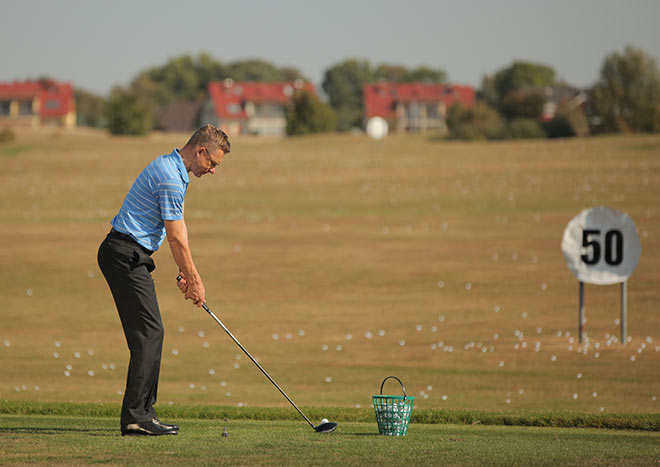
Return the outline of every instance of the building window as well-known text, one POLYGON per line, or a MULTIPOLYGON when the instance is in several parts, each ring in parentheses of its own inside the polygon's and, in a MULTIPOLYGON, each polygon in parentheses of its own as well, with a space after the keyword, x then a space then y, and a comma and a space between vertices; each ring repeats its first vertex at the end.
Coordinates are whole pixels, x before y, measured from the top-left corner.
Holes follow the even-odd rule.
POLYGON ((50 99, 46 101, 45 105, 46 109, 53 110, 58 110, 60 107, 60 101, 54 99, 50 99))
POLYGON ((9 116, 10 114, 10 101, 0 101, 0 116, 9 116))
POLYGON ((233 114, 235 114, 240 113, 241 109, 241 108, 238 104, 232 103, 228 105, 227 108, 228 113, 233 114))
POLYGON ((277 104, 263 104, 255 106, 255 111, 253 116, 257 118, 285 118, 285 114, 286 115, 284 106, 277 104))
POLYGON ((406 108, 406 117, 411 121, 415 121, 419 119, 420 117, 420 107, 419 103, 415 102, 411 102, 406 108))
POLYGON ((19 114, 22 115, 32 115, 32 102, 30 101, 19 101, 19 114))

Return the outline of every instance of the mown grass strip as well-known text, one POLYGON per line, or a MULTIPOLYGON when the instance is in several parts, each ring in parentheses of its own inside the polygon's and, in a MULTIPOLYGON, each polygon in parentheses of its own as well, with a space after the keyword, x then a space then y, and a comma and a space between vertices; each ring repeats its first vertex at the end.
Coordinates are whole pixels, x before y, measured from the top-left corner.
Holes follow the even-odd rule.
MULTIPOLYGON (((592 428, 649 431, 660 431, 660 413, 642 414, 596 414, 569 412, 498 412, 458 410, 451 411, 439 410, 413 410, 411 423, 428 424, 449 424, 548 427, 573 428, 592 428)), ((200 419, 292 420, 296 420, 300 418, 295 410, 285 407, 237 407, 206 405, 166 405, 158 407, 159 416, 165 418, 200 419)), ((119 417, 120 409, 119 404, 103 403, 68 403, 0 400, 0 414, 88 416, 95 417, 119 417)), ((340 422, 375 422, 375 416, 372 408, 303 407, 303 411, 313 422, 324 418, 340 422)))
POLYGON ((25 145, 12 145, 8 146, 0 147, 0 156, 4 156, 11 157, 17 156, 33 148, 33 146, 25 145))

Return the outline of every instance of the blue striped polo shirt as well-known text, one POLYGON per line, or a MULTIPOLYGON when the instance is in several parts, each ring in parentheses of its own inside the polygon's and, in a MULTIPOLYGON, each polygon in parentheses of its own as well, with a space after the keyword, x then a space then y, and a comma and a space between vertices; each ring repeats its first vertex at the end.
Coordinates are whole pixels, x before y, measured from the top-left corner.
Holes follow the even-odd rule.
POLYGON ((164 220, 179 220, 183 218, 183 211, 184 199, 189 182, 189 176, 178 150, 174 149, 172 153, 158 157, 143 170, 134 182, 127 195, 118 214, 114 217, 111 223, 114 229, 125 234, 130 234, 140 245, 155 252, 161 245, 166 235, 164 220))

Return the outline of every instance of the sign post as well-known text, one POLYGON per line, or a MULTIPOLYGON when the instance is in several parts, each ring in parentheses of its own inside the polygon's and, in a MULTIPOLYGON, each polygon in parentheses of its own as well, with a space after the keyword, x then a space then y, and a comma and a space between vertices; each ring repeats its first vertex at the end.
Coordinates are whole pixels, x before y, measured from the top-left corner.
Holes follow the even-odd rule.
POLYGON ((627 333, 627 281, 621 282, 621 316, 620 320, 621 328, 621 340, 624 344, 626 339, 627 333))
POLYGON ((634 222, 628 215, 605 207, 597 207, 583 210, 569 222, 563 234, 562 249, 568 267, 580 282, 579 293, 579 341, 582 342, 584 318, 584 284, 608 285, 621 283, 621 343, 626 344, 627 328, 627 281, 637 266, 641 253, 641 245, 634 222))
POLYGON ((579 284, 579 323, 578 325, 579 343, 582 343, 583 330, 584 318, 584 282, 580 281, 579 284))

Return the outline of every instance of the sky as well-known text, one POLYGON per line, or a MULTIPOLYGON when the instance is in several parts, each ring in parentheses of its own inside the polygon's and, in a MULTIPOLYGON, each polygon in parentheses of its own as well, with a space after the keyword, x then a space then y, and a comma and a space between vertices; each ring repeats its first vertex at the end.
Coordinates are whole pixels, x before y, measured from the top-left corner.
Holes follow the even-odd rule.
POLYGON ((209 53, 222 63, 251 58, 265 59, 279 66, 294 66, 319 87, 326 69, 348 58, 367 59, 374 65, 385 63, 415 67, 424 65, 445 70, 451 82, 480 87, 483 76, 508 66, 516 59, 552 66, 559 78, 577 86, 590 86, 596 82, 605 57, 630 45, 640 48, 660 62, 660 0, 470 0, 438 1, 288 0, 274 1, 152 0, 0 0, 0 82, 49 76, 105 96, 114 85, 127 86, 142 69, 165 64, 168 59, 183 54, 209 53))

